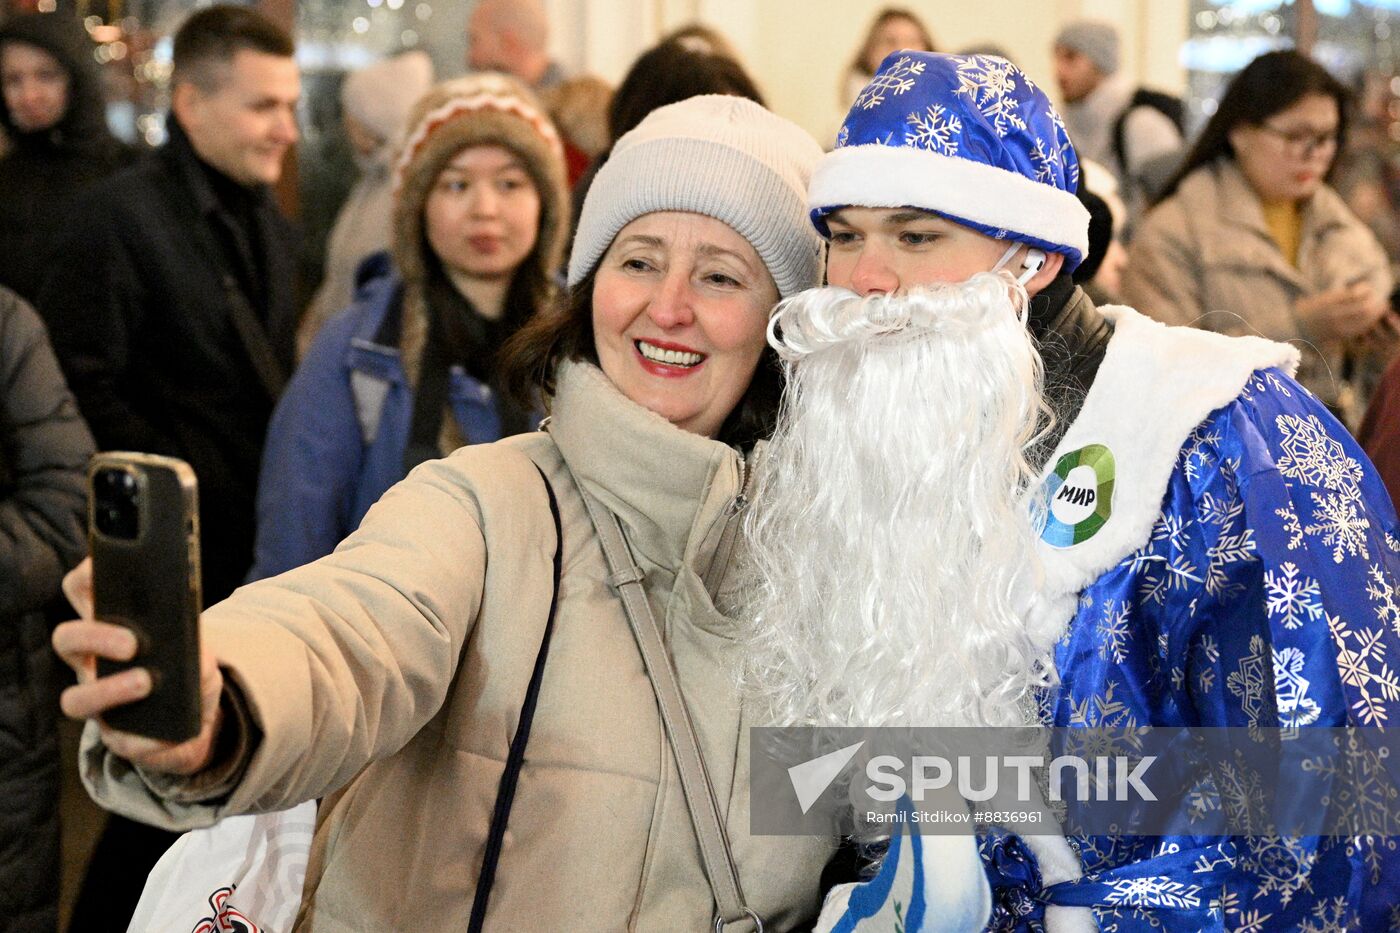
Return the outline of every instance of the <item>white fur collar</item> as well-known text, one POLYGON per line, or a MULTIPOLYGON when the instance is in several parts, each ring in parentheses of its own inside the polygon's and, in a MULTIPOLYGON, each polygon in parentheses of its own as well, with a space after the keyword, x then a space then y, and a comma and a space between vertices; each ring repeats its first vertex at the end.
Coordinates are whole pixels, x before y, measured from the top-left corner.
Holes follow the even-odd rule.
POLYGON ((1191 433, 1212 412, 1236 399, 1255 370, 1277 366, 1291 375, 1298 366, 1299 352, 1293 347, 1255 337, 1230 337, 1191 328, 1168 327, 1124 306, 1112 306, 1099 309, 1114 325, 1114 334, 1080 413, 1061 440, 1041 479, 1046 480, 1064 455, 1092 445, 1103 445, 1112 453, 1116 468, 1109 518, 1092 537, 1064 548, 1038 543, 1045 575, 1039 594, 1044 602, 1033 610, 1032 627, 1052 642, 1059 638, 1072 615, 1079 592, 1146 542, 1160 513, 1161 504, 1181 448, 1191 433))

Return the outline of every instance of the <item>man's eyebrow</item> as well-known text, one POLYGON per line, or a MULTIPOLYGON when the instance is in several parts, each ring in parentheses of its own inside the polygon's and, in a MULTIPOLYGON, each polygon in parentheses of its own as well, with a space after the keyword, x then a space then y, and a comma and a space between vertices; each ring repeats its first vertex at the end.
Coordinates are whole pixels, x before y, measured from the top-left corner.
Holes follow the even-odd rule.
POLYGON ((937 221, 942 219, 932 212, 916 209, 906 209, 885 216, 881 222, 886 226, 893 226, 916 222, 933 220, 937 221))
MULTIPOLYGON (((932 212, 914 208, 910 208, 896 211, 881 218, 881 224, 885 226, 894 226, 923 221, 942 221, 941 217, 932 212)), ((844 216, 845 208, 841 208, 827 216, 827 222, 851 226, 851 221, 844 216)))

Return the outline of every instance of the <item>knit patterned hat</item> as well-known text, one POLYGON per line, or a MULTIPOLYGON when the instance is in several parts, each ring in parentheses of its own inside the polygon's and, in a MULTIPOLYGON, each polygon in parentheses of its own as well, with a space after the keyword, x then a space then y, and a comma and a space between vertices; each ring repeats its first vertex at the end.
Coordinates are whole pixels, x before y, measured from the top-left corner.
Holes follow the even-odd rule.
POLYGON ((395 202, 393 214, 393 256, 404 282, 420 285, 426 272, 424 257, 428 248, 423 230, 424 205, 436 179, 448 162, 467 146, 500 145, 518 156, 534 185, 541 201, 540 233, 532 257, 541 264, 547 278, 557 268, 569 211, 560 136, 531 92, 512 78, 495 73, 482 73, 440 83, 420 99, 411 112, 395 169, 395 202))
POLYGON ((802 128, 747 99, 723 95, 703 95, 658 108, 617 141, 608 160, 598 172, 585 198, 569 264, 568 284, 572 287, 588 277, 621 229, 637 217, 657 211, 697 212, 724 222, 747 240, 762 259, 783 298, 820 283, 822 243, 805 216, 805 192, 812 168, 822 153, 819 146, 802 128))
POLYGON ((997 239, 1021 242, 1066 256, 1065 269, 1072 272, 1088 251, 1088 211, 1078 199, 1079 163, 1059 114, 1044 93, 1018 68, 1001 57, 899 51, 887 57, 855 102, 839 132, 836 149, 824 156, 814 173, 808 199, 812 221, 823 236, 830 236, 825 217, 844 207, 915 208, 929 211, 997 239))

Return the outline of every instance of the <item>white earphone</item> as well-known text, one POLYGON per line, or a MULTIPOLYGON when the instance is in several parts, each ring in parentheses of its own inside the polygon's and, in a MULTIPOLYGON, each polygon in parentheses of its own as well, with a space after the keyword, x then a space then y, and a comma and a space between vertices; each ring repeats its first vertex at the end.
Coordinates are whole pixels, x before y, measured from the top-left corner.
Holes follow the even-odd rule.
MULTIPOLYGON (((1021 264, 1024 271, 1017 278, 1017 283, 1023 286, 1041 270, 1047 261, 1047 252, 1037 248, 1029 248, 1021 264)), ((1009 261, 1022 244, 1018 243, 1012 243, 1003 254, 991 271, 995 272, 1003 268, 1009 261)))
POLYGON ((1048 259, 1045 251, 1035 248, 1030 248, 1022 262, 1023 272, 1017 278, 1018 284, 1024 286, 1042 269, 1048 259))

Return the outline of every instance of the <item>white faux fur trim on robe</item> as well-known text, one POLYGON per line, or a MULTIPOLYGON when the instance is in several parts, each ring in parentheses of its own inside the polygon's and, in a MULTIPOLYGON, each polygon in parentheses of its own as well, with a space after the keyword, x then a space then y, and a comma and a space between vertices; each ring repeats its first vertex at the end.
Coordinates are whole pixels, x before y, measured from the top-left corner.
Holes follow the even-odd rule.
POLYGON ((1276 366, 1292 376, 1299 363, 1299 351, 1291 346, 1254 337, 1231 337, 1192 328, 1166 326, 1124 306, 1110 306, 1099 309, 1114 325, 1114 334, 1081 410, 1045 466, 1044 480, 1064 454, 1098 443, 1110 449, 1116 466, 1110 517, 1096 534, 1080 544, 1058 548, 1041 541, 1038 545, 1045 575, 1030 623, 1040 636, 1056 641, 1073 615, 1079 592, 1148 541, 1182 445, 1210 413, 1236 400, 1255 371, 1276 366))

